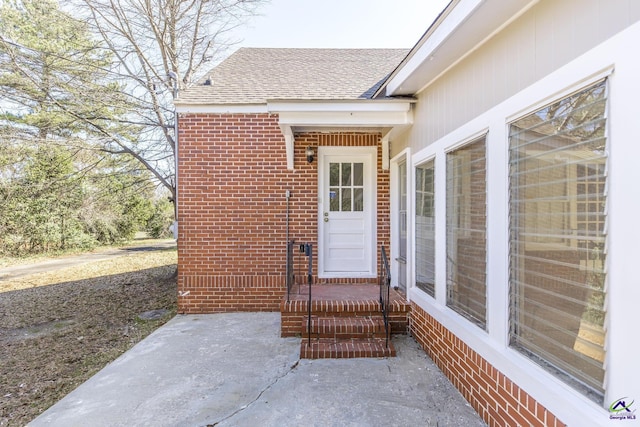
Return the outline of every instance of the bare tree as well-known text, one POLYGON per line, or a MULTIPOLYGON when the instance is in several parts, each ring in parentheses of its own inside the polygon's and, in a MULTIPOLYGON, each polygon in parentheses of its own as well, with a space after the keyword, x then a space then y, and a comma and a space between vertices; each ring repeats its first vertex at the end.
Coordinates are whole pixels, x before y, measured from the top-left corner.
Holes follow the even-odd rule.
POLYGON ((125 153, 135 157, 175 196, 175 119, 172 101, 180 91, 191 84, 219 59, 236 42, 230 38, 231 30, 239 26, 267 0, 76 0, 87 15, 87 20, 117 59, 116 71, 120 82, 125 84, 125 91, 134 107, 128 116, 130 133, 126 135, 106 135, 106 149, 114 153, 125 153))

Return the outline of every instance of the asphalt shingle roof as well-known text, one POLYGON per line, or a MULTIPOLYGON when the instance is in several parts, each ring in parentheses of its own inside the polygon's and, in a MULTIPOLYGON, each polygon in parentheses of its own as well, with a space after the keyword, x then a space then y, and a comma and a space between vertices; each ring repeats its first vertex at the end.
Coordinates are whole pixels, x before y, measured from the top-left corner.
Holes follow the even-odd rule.
POLYGON ((265 103, 269 100, 345 100, 371 97, 383 80, 402 60, 409 51, 405 49, 305 49, 271 48, 241 48, 213 69, 194 85, 180 93, 177 102, 184 104, 242 104, 265 103), (210 84, 205 84, 205 80, 210 80, 210 84))

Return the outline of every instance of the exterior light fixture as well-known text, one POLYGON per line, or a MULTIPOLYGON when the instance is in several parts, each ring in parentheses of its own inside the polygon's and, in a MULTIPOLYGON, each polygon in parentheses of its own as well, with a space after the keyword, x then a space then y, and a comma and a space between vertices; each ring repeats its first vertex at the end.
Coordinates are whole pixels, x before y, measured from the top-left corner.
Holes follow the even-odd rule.
POLYGON ((305 150, 305 155, 308 163, 312 163, 314 159, 314 149, 312 146, 308 146, 305 150))

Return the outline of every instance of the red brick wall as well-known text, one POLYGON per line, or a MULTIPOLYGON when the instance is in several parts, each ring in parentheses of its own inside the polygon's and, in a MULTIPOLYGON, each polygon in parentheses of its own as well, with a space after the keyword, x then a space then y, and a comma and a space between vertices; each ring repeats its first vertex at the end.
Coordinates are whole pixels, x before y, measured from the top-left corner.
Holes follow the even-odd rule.
MULTIPOLYGON (((285 142, 278 124, 278 115, 262 114, 195 114, 181 113, 179 117, 178 184, 179 256, 178 285, 179 293, 178 304, 180 313, 204 313, 238 311, 277 311, 285 292, 286 236, 286 190, 290 190, 290 240, 314 243, 314 276, 317 271, 317 159, 307 164, 304 151, 307 146, 380 146, 380 135, 351 133, 333 134, 306 134, 296 136, 294 155, 295 170, 291 171, 286 168, 285 142)), ((378 148, 378 244, 389 244, 389 171, 381 171, 381 150, 378 148)), ((295 271, 306 272, 306 257, 296 257, 295 271)), ((331 279, 336 282, 360 282, 364 280, 349 280, 331 279)))
POLYGON ((436 364, 490 427, 513 426, 555 427, 566 426, 562 422, 474 351, 462 341, 413 302, 411 312, 410 329, 412 334, 436 364))

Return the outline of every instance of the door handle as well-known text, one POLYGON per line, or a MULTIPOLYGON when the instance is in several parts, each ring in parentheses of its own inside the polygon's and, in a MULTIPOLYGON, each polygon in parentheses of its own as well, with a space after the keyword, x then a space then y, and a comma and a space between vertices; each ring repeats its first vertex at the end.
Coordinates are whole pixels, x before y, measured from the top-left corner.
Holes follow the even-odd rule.
POLYGON ((328 216, 327 218, 326 216, 324 219, 324 222, 328 222, 329 220, 328 216))

